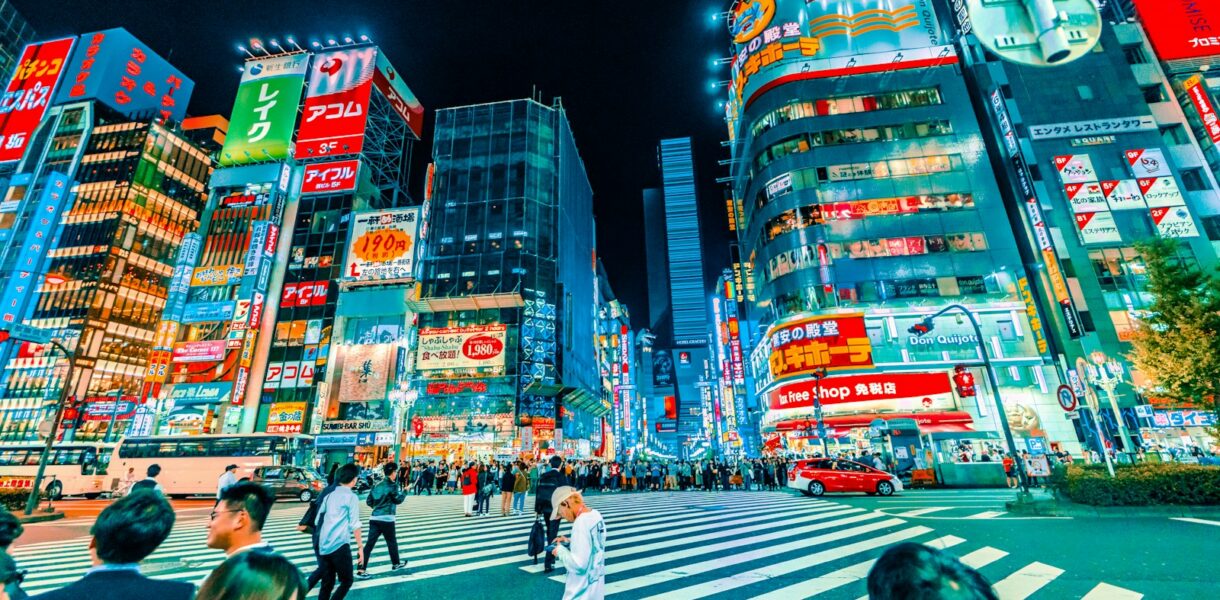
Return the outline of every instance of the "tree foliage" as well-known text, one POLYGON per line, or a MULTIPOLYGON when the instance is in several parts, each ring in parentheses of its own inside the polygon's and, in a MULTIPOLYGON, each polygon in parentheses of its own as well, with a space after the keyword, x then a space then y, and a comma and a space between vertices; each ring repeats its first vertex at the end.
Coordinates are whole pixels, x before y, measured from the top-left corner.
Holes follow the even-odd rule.
POLYGON ((1136 245, 1145 261, 1149 292, 1153 298, 1149 313, 1137 327, 1132 343, 1133 349, 1128 356, 1132 363, 1155 383, 1155 394, 1185 404, 1209 408, 1220 414, 1220 279, 1180 260, 1177 253, 1178 243, 1174 240, 1160 239, 1136 245))

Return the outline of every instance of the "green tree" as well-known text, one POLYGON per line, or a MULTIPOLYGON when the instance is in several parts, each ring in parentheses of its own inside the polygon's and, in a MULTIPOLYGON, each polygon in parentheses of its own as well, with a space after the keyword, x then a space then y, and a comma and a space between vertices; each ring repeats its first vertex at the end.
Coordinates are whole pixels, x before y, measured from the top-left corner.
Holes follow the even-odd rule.
POLYGON ((1179 402, 1210 409, 1220 415, 1220 279, 1183 262, 1178 255, 1177 240, 1159 239, 1135 245, 1145 261, 1149 293, 1153 296, 1150 312, 1138 325, 1132 343, 1133 348, 1128 357, 1134 365, 1153 381, 1157 395, 1179 402))

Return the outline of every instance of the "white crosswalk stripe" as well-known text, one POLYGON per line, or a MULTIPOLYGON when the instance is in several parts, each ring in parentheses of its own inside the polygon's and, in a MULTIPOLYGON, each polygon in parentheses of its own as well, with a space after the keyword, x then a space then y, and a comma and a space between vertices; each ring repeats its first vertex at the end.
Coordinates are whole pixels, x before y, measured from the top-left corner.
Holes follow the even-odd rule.
MULTIPOLYGON (((1003 550, 933 530, 934 521, 908 521, 900 511, 872 510, 827 500, 766 492, 662 493, 590 495, 587 501, 604 515, 607 525, 607 595, 626 598, 648 597, 682 599, 710 596, 773 599, 810 598, 834 592, 854 598, 865 591, 865 580, 877 557, 890 545, 904 541, 919 542, 960 554, 962 561, 994 578, 1001 599, 1054 595, 1063 569, 1037 562, 1022 564, 1003 550)), ((374 578, 355 582, 354 591, 476 573, 485 569, 508 569, 522 578, 539 577, 542 567, 524 554, 533 515, 485 518, 461 516, 460 496, 412 497, 398 511, 398 534, 401 556, 409 561, 409 574, 392 573, 384 541, 379 542, 369 569, 374 578)), ((221 552, 206 548, 207 518, 192 514, 178 521, 171 536, 144 564, 144 571, 153 577, 200 583, 223 559, 221 552)), ((28 571, 23 588, 33 595, 77 580, 91 564, 87 537, 18 547, 11 552, 21 568, 28 571)), ((315 565, 310 537, 295 530, 305 505, 290 504, 274 510, 264 529, 264 539, 308 574, 315 565)), ((1094 582, 1088 598, 1138 599, 1141 594, 1104 582, 1094 582)), ((934 507, 910 508, 911 517, 938 512, 934 507)), ((563 582, 562 566, 549 580, 563 582)))

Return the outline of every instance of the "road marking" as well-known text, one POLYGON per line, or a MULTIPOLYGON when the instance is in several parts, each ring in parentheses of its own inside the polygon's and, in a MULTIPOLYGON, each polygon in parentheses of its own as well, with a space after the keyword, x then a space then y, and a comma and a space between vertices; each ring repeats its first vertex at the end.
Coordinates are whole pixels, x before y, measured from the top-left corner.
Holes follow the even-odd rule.
POLYGON ((1094 587, 1089 593, 1083 596, 1081 600, 1138 600, 1143 598, 1143 594, 1108 584, 1103 582, 1094 587))
POLYGON ((1214 526, 1220 526, 1220 522, 1210 520, 1194 518, 1171 518, 1171 520, 1214 526))
POLYGON ((980 513, 974 514, 963 518, 970 519, 989 519, 1006 514, 1005 512, 999 511, 985 511, 980 513))
POLYGON ((894 516, 901 517, 913 517, 930 513, 952 509, 954 507, 927 507, 901 513, 895 513, 894 516))
MULTIPOLYGON (((790 600, 796 598, 807 598, 866 578, 876 559, 871 559, 866 561, 799 583, 754 597, 753 600, 790 600)), ((963 538, 950 535, 927 542, 926 545, 940 549, 946 549, 965 542, 963 538)))
MULTIPOLYGON (((639 528, 631 530, 613 530, 614 538, 610 547, 616 549, 607 551, 607 558, 618 558, 649 551, 674 547, 676 543, 687 545, 700 542, 720 539, 729 534, 736 536, 779 527, 789 528, 794 525, 862 512, 864 509, 844 507, 829 511, 822 509, 815 511, 803 511, 775 512, 734 521, 725 521, 720 514, 713 518, 718 520, 710 526, 691 527, 674 530, 666 530, 620 539, 620 534, 640 530, 646 531, 649 529, 639 528), (651 540, 680 537, 677 542, 670 540, 644 545, 637 543, 651 540), (689 537, 684 534, 709 529, 716 529, 712 533, 689 537), (768 522, 746 527, 725 528, 764 520, 768 522)), ((524 572, 539 573, 544 570, 544 565, 529 565, 520 567, 524 572)))
POLYGON ((1008 552, 988 546, 974 551, 964 556, 959 559, 962 563, 977 570, 1002 558, 1008 555, 1008 552))
POLYGON ((1062 574, 1064 570, 1039 562, 1033 562, 993 585, 996 595, 1003 600, 1022 600, 1030 596, 1062 574))
MULTIPOLYGON (((670 582, 679 578, 710 571, 737 564, 774 556, 871 532, 904 524, 900 519, 888 519, 805 539, 693 564, 689 564, 637 577, 607 583, 606 590, 607 595, 628 591, 658 583, 670 582)), ((695 548, 653 557, 648 557, 623 564, 607 565, 607 573, 653 565, 734 547, 757 543, 753 538, 709 546, 695 548)), ((839 547, 826 552, 845 552, 841 556, 849 555, 848 549, 861 544, 870 544, 867 548, 862 547, 859 551, 875 547, 882 538, 874 538, 865 542, 839 547)), ((922 526, 904 530, 918 536, 932 530, 922 526)), ((869 518, 874 515, 862 515, 869 518)))
MULTIPOLYGON (((703 597, 782 576, 828 562, 902 541, 931 532, 931 528, 916 526, 878 537, 834 548, 719 579, 653 596, 652 599, 684 600, 703 597)), ((638 577, 633 580, 621 581, 607 586, 607 594, 633 589, 626 585, 643 580, 643 585, 656 582, 659 575, 667 581, 697 573, 711 571, 727 566, 771 556, 771 551, 763 550, 724 558, 655 574, 638 577)))

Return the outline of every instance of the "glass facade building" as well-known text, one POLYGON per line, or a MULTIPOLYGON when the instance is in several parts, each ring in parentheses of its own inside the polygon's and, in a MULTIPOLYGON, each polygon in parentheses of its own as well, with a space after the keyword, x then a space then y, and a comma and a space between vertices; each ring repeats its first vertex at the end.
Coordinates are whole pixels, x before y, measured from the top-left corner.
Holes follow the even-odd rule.
POLYGON ((12 73, 21 52, 25 45, 33 41, 35 36, 35 31, 9 0, 0 0, 0 73, 6 76, 12 73))
POLYGON ((416 416, 444 424, 427 452, 454 457, 554 450, 586 456, 601 445, 602 420, 611 410, 601 393, 595 343, 595 248, 591 189, 562 105, 546 106, 528 99, 439 110, 437 114, 433 152, 436 167, 420 281, 420 334, 472 335, 476 331, 502 331, 503 355, 481 363, 460 360, 445 367, 418 371, 420 395, 413 408, 416 416))

